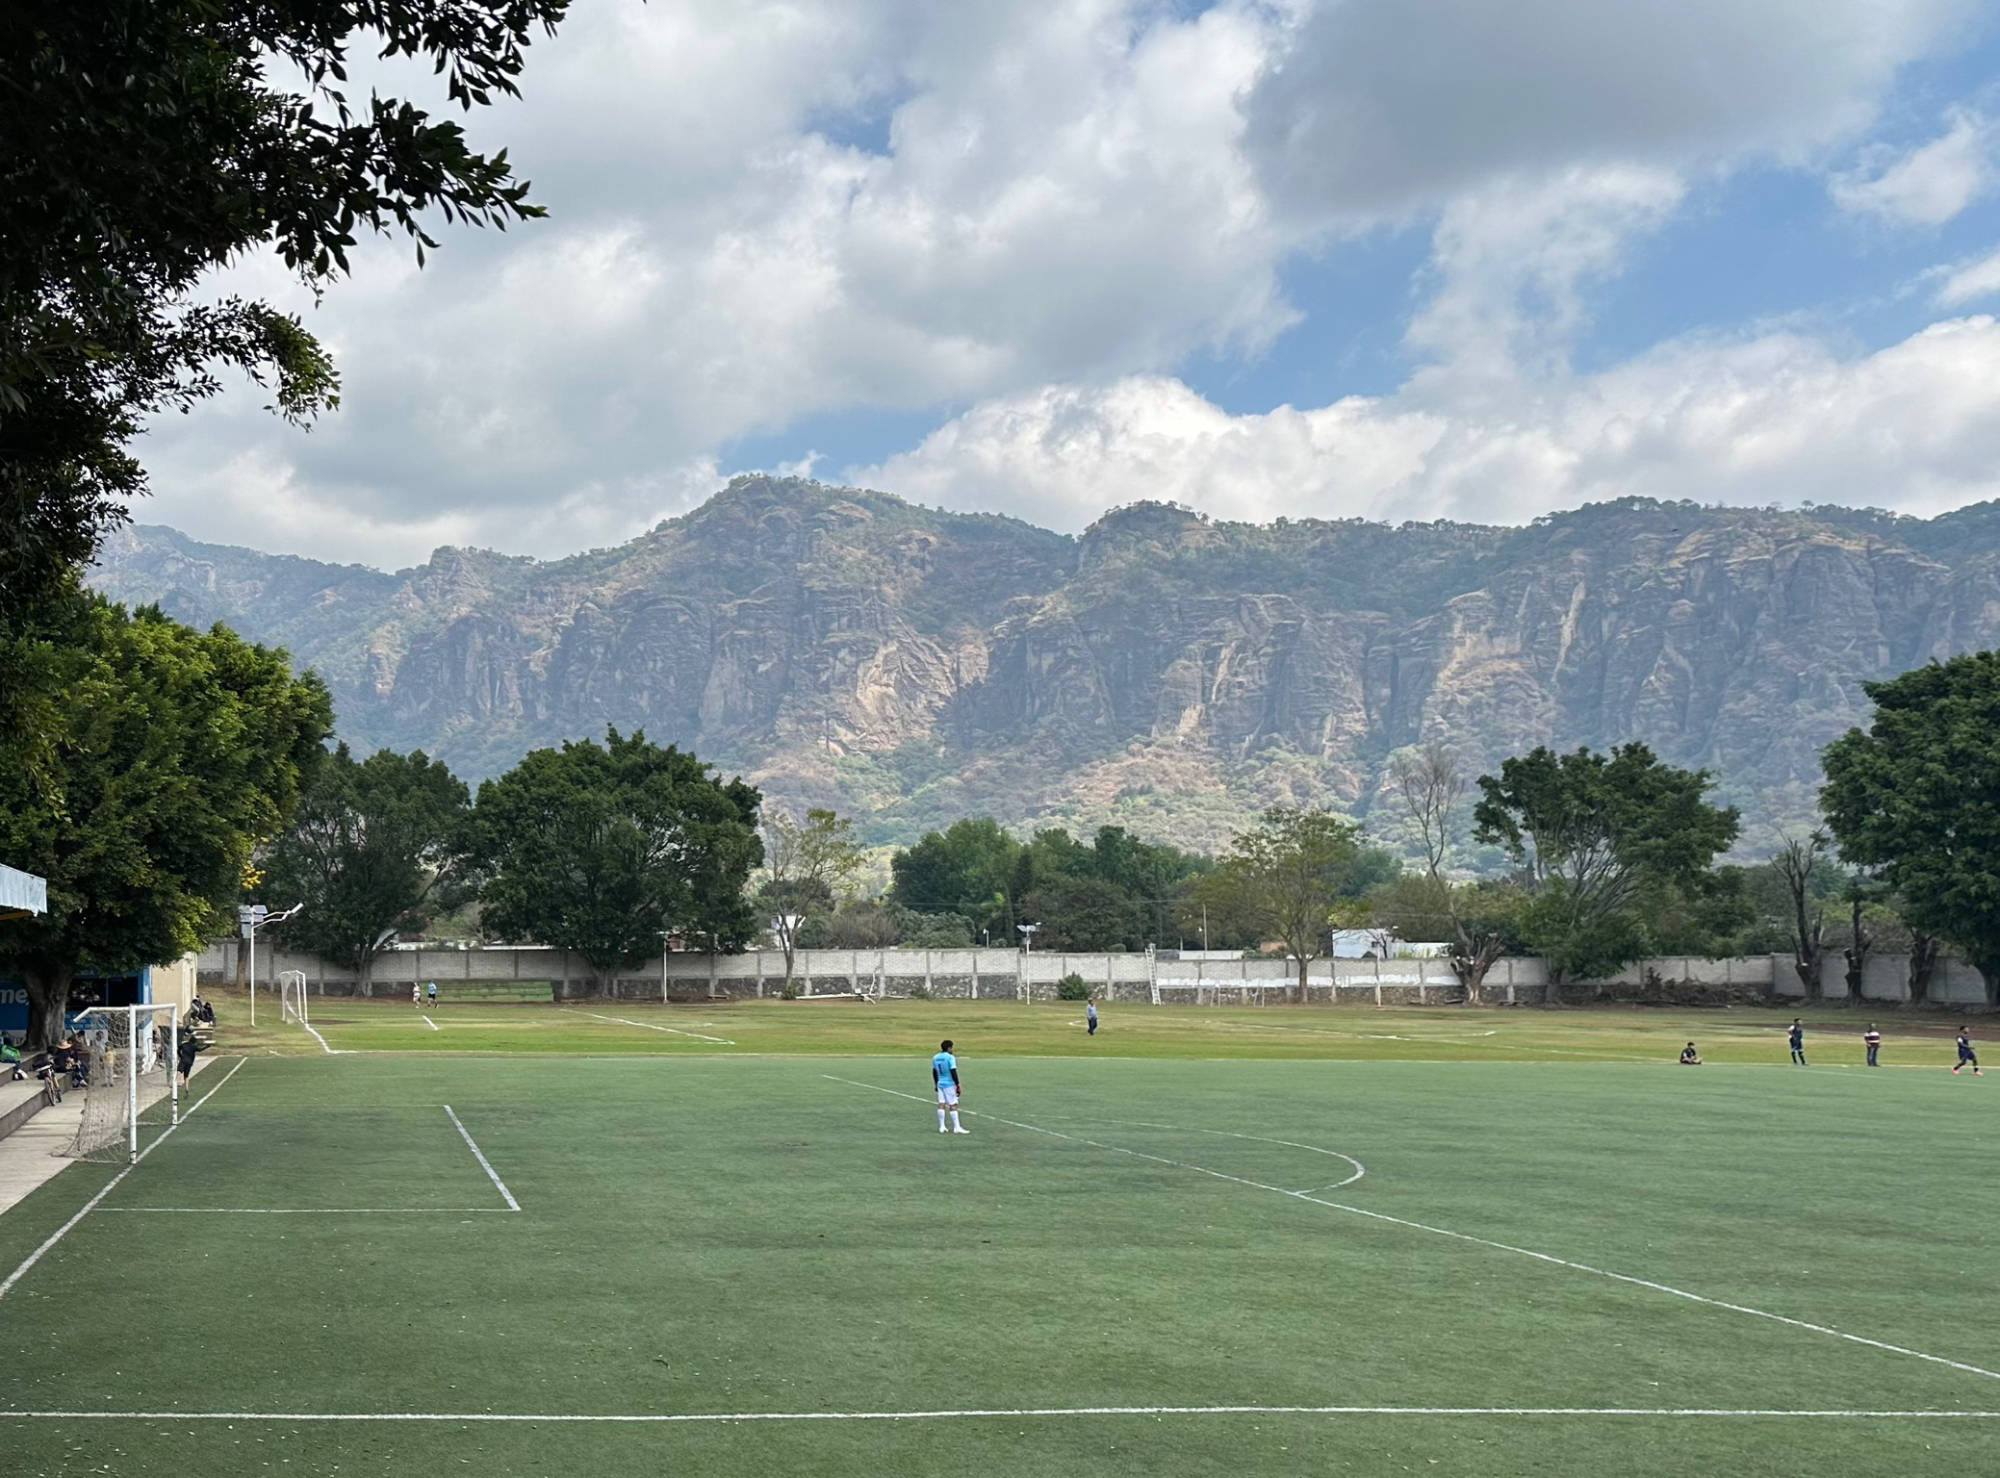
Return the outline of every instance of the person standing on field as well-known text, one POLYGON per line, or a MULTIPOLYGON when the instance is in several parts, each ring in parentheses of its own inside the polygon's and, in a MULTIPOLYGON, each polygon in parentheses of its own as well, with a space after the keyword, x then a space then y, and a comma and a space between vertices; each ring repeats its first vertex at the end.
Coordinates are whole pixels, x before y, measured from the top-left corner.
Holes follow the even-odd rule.
POLYGON ((413 1006, 421 1010, 422 1004, 422 990, 420 985, 413 981, 412 990, 412 1000, 413 1006))
POLYGON ((1807 1065, 1803 1044, 1803 1026, 1800 1018, 1794 1018, 1789 1028, 1788 1037, 1791 1060, 1795 1065, 1807 1065))
POLYGON ((960 1124, 959 1107, 961 1079, 951 1040, 946 1038, 932 1060, 932 1072, 937 1104, 938 1126, 939 1133, 965 1134, 970 1133, 960 1124))
POLYGON ((1864 1036, 1864 1042, 1866 1054, 1866 1065, 1870 1067, 1878 1066, 1878 1053, 1881 1040, 1881 1035, 1876 1025, 1871 1022, 1864 1036))
POLYGON ((1962 1025, 1957 1033, 1956 1044, 1958 1060, 1952 1070, 1955 1076, 1962 1068, 1971 1065, 1974 1076, 1983 1076, 1975 1051, 1972 1046, 1967 1029, 1962 1025))
POLYGON ((427 984, 427 992, 428 1006, 434 1010, 437 1000, 437 986, 434 980, 427 984))
POLYGON ((1094 1001, 1089 1001, 1087 1005, 1087 1035, 1094 1036, 1098 1028, 1098 1013, 1094 1001))

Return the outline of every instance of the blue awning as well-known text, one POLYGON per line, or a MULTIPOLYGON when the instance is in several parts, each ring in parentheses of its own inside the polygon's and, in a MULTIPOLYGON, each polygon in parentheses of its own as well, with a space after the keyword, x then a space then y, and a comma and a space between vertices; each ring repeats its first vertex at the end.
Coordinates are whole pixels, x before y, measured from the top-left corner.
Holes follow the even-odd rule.
POLYGON ((40 877, 0 864, 0 917, 25 914, 42 914, 47 912, 47 886, 45 880, 40 877))

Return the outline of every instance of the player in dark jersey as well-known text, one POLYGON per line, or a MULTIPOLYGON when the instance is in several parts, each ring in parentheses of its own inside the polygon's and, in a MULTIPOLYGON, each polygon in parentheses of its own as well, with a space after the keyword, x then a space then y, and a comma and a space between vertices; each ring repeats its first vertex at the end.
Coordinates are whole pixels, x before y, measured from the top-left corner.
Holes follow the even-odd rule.
POLYGON ((1701 1061, 1694 1042, 1690 1041, 1682 1050, 1679 1059, 1680 1065, 1700 1065, 1701 1061))
POLYGON ((1807 1065, 1803 1045, 1803 1026, 1800 1018, 1794 1018, 1788 1032, 1788 1038, 1791 1060, 1796 1065, 1807 1065))
POLYGON ((1966 1027, 1961 1026, 1957 1034, 1956 1043, 1958 1059, 1952 1070, 1955 1075, 1963 1068, 1970 1065, 1975 1076, 1983 1076, 1966 1027))

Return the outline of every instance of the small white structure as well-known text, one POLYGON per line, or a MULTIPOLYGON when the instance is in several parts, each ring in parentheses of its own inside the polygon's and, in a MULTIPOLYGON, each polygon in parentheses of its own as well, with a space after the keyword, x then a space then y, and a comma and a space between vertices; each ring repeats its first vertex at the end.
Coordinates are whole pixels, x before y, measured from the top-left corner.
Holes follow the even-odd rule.
POLYGON ((0 864, 0 918, 22 917, 47 913, 47 882, 40 877, 0 864))

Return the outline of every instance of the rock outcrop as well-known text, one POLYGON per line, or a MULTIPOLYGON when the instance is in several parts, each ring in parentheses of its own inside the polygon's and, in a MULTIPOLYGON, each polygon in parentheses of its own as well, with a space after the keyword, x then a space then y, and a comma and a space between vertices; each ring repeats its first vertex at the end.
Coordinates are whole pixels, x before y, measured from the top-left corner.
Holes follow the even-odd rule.
POLYGON ((706 505, 621 547, 548 563, 451 548, 399 575, 197 544, 167 529, 133 527, 108 543, 94 579, 110 595, 285 645, 334 688, 342 735, 358 747, 425 748, 473 779, 501 772, 529 748, 618 726, 684 745, 795 802, 839 805, 887 841, 972 811, 1023 822, 1120 823, 1209 848, 1271 801, 1334 801, 1393 839, 1400 819, 1382 791, 1387 758, 1399 746, 1441 738, 1476 769, 1528 748, 1645 740, 1672 762, 1709 767, 1746 817, 1746 847, 1809 820, 1821 746, 1868 713, 1862 684, 1953 653, 2000 644, 2000 507, 1985 505, 1924 522, 1870 511, 1717 509, 1629 500, 1545 518, 1526 528, 1301 520, 1266 526, 1220 523, 1162 504, 1117 509, 1076 539, 1004 518, 943 513, 882 494, 794 480, 740 478, 706 505))

